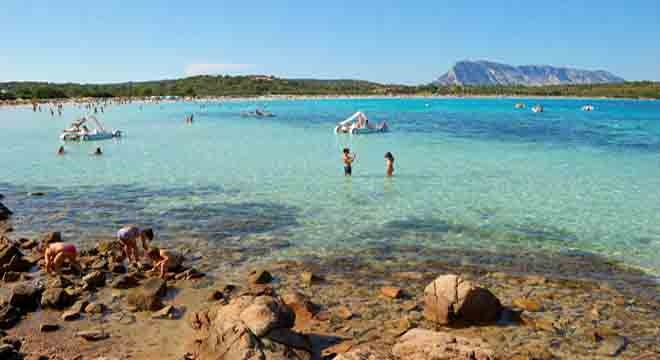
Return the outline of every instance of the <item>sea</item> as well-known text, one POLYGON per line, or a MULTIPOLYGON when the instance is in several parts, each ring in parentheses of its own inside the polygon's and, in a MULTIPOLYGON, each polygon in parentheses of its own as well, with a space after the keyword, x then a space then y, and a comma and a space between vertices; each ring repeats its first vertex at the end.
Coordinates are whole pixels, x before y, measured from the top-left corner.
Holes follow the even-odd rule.
POLYGON ((154 227, 159 245, 203 242, 209 246, 269 244, 259 256, 268 259, 334 256, 377 248, 392 258, 404 249, 407 256, 419 257, 476 251, 492 254, 584 254, 656 275, 660 275, 660 102, 647 100, 471 98, 368 98, 360 99, 268 99, 143 103, 105 106, 96 116, 106 128, 122 130, 122 138, 95 142, 61 142, 58 135, 76 118, 89 114, 89 109, 66 103, 61 116, 50 114, 48 104, 35 113, 31 107, 0 107, 0 201, 14 211, 12 223, 16 237, 37 237, 45 231, 61 231, 65 239, 85 246, 101 238, 111 239, 119 227, 126 224, 154 227), (335 124, 358 111, 366 113, 371 123, 388 122, 390 133, 362 135, 334 134, 335 124), (348 148, 357 155, 351 178, 343 175, 342 148, 348 148), (384 153, 391 152, 395 159, 395 176, 386 178, 384 153), (242 115, 259 107, 277 116, 259 118, 242 115), (542 114, 530 111, 535 103, 545 106, 542 114), (61 144, 66 148, 63 157, 55 154, 61 144), (594 111, 581 111, 585 104, 593 104, 594 111), (194 124, 185 124, 185 117, 193 114, 194 124), (103 156, 89 155, 100 146, 103 156), (516 102, 528 105, 525 109, 515 109, 516 102))

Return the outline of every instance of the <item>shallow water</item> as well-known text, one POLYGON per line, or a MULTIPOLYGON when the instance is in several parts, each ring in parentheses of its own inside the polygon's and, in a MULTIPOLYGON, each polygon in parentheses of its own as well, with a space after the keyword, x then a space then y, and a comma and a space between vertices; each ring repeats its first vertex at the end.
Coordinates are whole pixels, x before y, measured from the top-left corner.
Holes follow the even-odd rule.
POLYGON ((83 110, 67 105, 62 118, 26 108, 0 108, 0 190, 7 198, 2 201, 16 212, 15 227, 20 236, 47 230, 62 230, 68 238, 82 242, 99 233, 110 237, 121 223, 153 224, 160 239, 186 241, 200 239, 214 243, 257 244, 265 238, 276 239, 271 256, 320 255, 384 245, 511 251, 519 248, 543 252, 583 251, 601 255, 660 274, 660 193, 660 102, 623 100, 526 100, 528 106, 541 101, 545 106, 545 114, 513 109, 518 99, 365 99, 355 100, 239 101, 206 104, 184 103, 112 106, 98 116, 107 127, 123 130, 125 137, 118 141, 66 145, 67 155, 55 157, 59 132, 83 110), (390 134, 353 137, 333 134, 334 123, 358 110, 363 110, 375 122, 386 118, 393 128, 390 134), (358 154, 353 178, 344 178, 340 151, 346 145, 358 154), (268 119, 242 118, 240 112, 262 106, 278 115, 268 119), (391 150, 396 158, 394 179, 385 179, 384 153, 391 150), (195 112, 195 123, 191 126, 183 124, 184 115, 195 112), (96 146, 103 146, 104 156, 95 157, 89 155, 96 146), (579 108, 589 101, 597 110, 583 113, 579 108), (45 191, 42 197, 26 196, 30 191, 45 191))

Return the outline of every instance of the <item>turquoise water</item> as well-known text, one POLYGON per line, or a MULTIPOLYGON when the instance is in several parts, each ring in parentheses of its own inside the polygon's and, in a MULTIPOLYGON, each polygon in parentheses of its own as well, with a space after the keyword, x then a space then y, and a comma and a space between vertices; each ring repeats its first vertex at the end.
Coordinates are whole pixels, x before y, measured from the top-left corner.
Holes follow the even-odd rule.
POLYGON ((111 236, 121 223, 153 224, 160 239, 183 241, 202 240, 220 244, 251 244, 276 239, 271 256, 321 255, 385 244, 390 245, 506 251, 519 248, 543 252, 588 251, 660 274, 660 102, 623 100, 589 100, 597 109, 590 113, 579 111, 586 100, 523 100, 529 106, 541 102, 547 111, 537 115, 528 110, 514 110, 517 99, 355 99, 351 100, 243 101, 201 104, 179 103, 111 106, 99 117, 108 128, 121 129, 126 136, 118 141, 66 145, 67 155, 56 157, 59 132, 84 110, 66 105, 62 118, 27 108, 0 108, 0 190, 7 198, 2 201, 16 212, 15 225, 18 235, 60 229, 68 238, 84 242, 97 233, 111 236), (388 120, 393 130, 390 134, 358 136, 334 135, 333 124, 358 110, 364 111, 373 121, 388 120), (344 178, 340 150, 347 146, 358 154, 353 178, 344 178), (239 114, 260 105, 278 116, 270 119, 243 118, 239 114), (395 157, 395 178, 385 178, 384 152, 391 151, 395 157), (88 155, 99 144, 105 152, 101 158, 88 155), (195 112, 195 124, 184 125, 184 115, 195 112), (26 196, 30 191, 45 191, 42 197, 26 196))

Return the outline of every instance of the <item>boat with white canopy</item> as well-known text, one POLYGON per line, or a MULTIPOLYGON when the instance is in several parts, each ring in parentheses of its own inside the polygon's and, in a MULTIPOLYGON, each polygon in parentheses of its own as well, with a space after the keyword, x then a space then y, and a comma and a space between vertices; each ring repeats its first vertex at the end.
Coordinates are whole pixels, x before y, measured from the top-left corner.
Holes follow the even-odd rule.
POLYGON ((363 134, 378 133, 383 133, 389 131, 389 126, 385 121, 377 125, 370 124, 368 119, 366 115, 362 112, 358 111, 348 118, 338 124, 335 128, 335 133, 345 133, 353 135, 363 134))
POLYGON ((72 122, 71 126, 67 129, 64 130, 60 136, 60 140, 67 141, 91 141, 104 140, 121 137, 122 135, 121 131, 117 130, 111 131, 107 131, 95 116, 90 116, 86 117, 83 117, 72 122), (94 129, 89 129, 85 123, 92 122, 94 129))

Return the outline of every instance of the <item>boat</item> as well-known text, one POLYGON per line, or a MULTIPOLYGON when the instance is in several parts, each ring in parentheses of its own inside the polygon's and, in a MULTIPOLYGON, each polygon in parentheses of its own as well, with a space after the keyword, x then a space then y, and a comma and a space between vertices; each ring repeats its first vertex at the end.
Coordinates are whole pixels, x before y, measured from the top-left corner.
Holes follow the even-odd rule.
POLYGON ((88 117, 83 117, 72 122, 71 126, 67 129, 64 130, 60 136, 60 140, 67 141, 91 141, 106 140, 114 138, 118 138, 122 136, 122 132, 118 130, 110 131, 106 130, 95 116, 90 116, 88 117), (86 124, 89 120, 93 123, 95 128, 90 130, 86 124))
POLYGON ((386 121, 376 126, 371 125, 366 115, 362 112, 358 111, 351 116, 345 120, 337 124, 335 128, 335 133, 345 133, 353 135, 363 134, 380 133, 384 133, 389 131, 389 126, 386 121))
POLYGON ((532 111, 535 113, 539 113, 544 112, 544 107, 541 105, 536 105, 532 107, 532 111))
POLYGON ((589 104, 584 106, 580 109, 583 111, 589 112, 594 110, 594 106, 589 104))
POLYGON ((259 118, 268 117, 275 117, 275 114, 274 114, 270 112, 258 109, 254 111, 243 112, 242 111, 241 116, 246 117, 255 117, 259 118))
POLYGON ((515 103, 515 108, 518 109, 523 109, 527 106, 523 103, 517 103, 516 105, 515 103))

